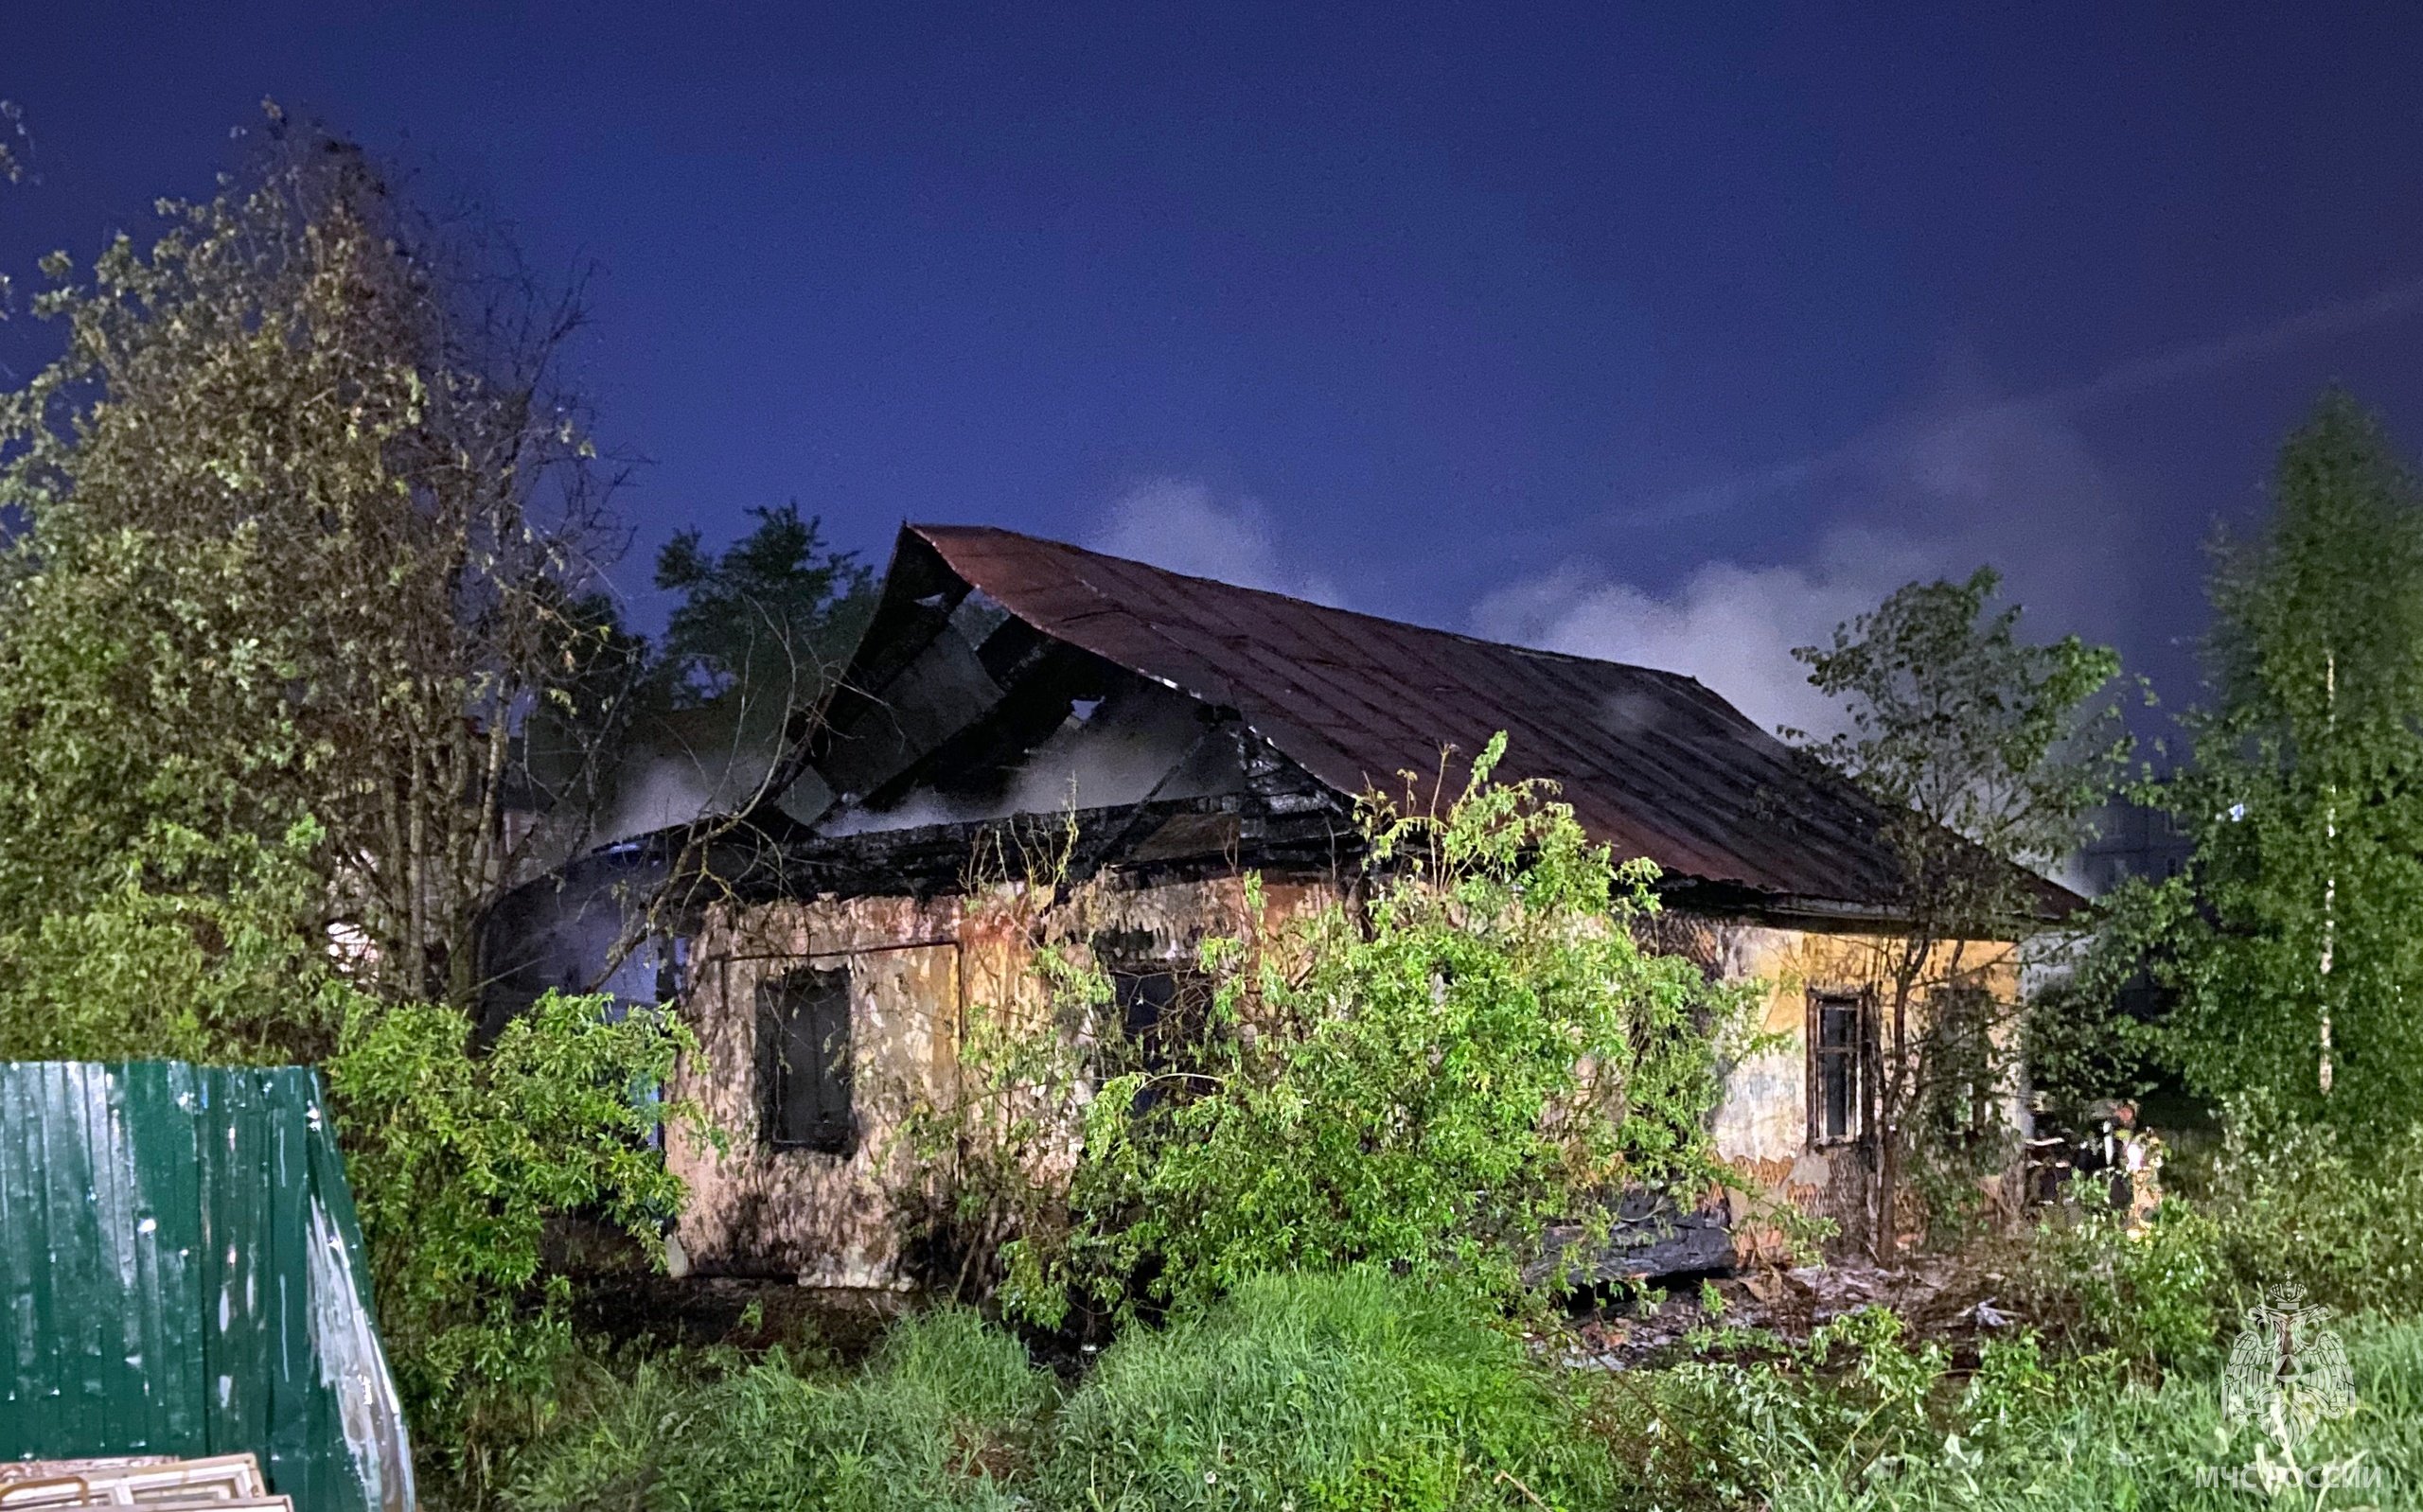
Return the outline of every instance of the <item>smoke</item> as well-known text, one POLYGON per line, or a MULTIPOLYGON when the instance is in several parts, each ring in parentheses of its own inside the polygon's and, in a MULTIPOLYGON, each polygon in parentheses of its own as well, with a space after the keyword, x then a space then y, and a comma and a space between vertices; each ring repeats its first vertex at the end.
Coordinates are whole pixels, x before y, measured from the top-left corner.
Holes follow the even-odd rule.
POLYGON ((1648 662, 1698 676, 1757 720, 1822 731, 1839 723, 1804 683, 1789 648, 1825 641, 1834 624, 1916 576, 1960 576, 1985 563, 2003 570, 2007 595, 2029 610, 2027 622, 2040 635, 2072 632, 2105 641, 2128 638, 2127 571, 2133 554, 2123 491, 2086 448, 2074 417, 2131 396, 2209 378, 2314 343, 2411 320, 2423 311, 2423 280, 2408 280, 2362 297, 2316 306, 2285 318, 2139 357, 2075 383, 2016 396, 1995 392, 1973 374, 1956 375, 1938 403, 1866 432, 1839 447, 1626 509, 1602 523, 1628 539, 1696 527, 1757 501, 1793 500, 1804 516, 1841 521, 1795 560, 1707 564, 1671 592, 1653 593, 1618 580, 1600 563, 1572 563, 1485 596, 1473 616, 1478 632, 1587 655, 1648 662))
POLYGON ((1283 557, 1268 510, 1257 500, 1241 496, 1223 499, 1205 481, 1163 477, 1138 484, 1111 503, 1089 544, 1104 553, 1142 561, 1172 571, 1335 606, 1342 602, 1340 590, 1330 578, 1283 557))
POLYGON ((1093 706, 1078 705, 1062 727, 1037 745, 1004 785, 999 798, 959 801, 927 793, 887 811, 846 809, 823 822, 820 832, 829 836, 994 819, 1015 815, 1044 815, 1140 803, 1148 798, 1174 799, 1196 797, 1233 785, 1232 760, 1222 763, 1230 748, 1203 739, 1204 730, 1193 699, 1153 685, 1138 683, 1093 706))
MULTIPOLYGON (((1654 666, 1697 677, 1759 724, 1827 733, 1840 727, 1840 712, 1809 686, 1794 647, 1827 642, 1834 629, 1914 578, 1963 577, 1982 564, 2004 571, 2006 596, 2023 605, 2035 633, 2113 637, 2125 620, 2126 509, 2122 491, 2067 421, 2019 405, 1972 405, 1937 412, 1939 419, 1899 429, 1851 460, 1775 486, 1797 496, 1803 513, 1838 521, 1794 558, 1765 561, 1721 559, 1702 564, 1671 589, 1655 591, 1623 580, 1599 561, 1573 562, 1487 593, 1473 608, 1472 628, 1482 636, 1597 658, 1654 666)), ((1698 528, 1669 518, 1663 529, 1698 528)))
POLYGON ((1484 638, 1679 672, 1698 677, 1761 726, 1824 730, 1836 723, 1832 708, 1806 680, 1791 648, 1819 642, 1839 623, 1873 606, 1892 586, 1926 571, 1926 558, 1912 543, 1847 531, 1829 535, 1813 560, 1794 565, 1754 566, 1724 561, 1702 565, 1674 590, 1661 595, 1612 578, 1599 567, 1569 564, 1490 593, 1473 610, 1473 630, 1484 638))

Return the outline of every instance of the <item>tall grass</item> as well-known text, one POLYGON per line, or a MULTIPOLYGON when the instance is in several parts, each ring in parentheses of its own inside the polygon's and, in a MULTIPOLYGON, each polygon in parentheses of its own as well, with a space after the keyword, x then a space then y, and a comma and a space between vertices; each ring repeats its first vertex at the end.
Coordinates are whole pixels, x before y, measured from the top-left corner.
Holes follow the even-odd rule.
POLYGON ((2219 1370, 2175 1373, 2157 1387, 2131 1377, 2119 1360, 2046 1363, 2028 1341, 1998 1346, 1976 1373, 1953 1372, 1943 1350, 1901 1340, 1881 1313, 1845 1327, 1823 1370, 1812 1369, 1811 1351, 1749 1363, 1685 1364, 1613 1383, 1603 1427, 1619 1441, 1618 1458, 1636 1478, 1620 1505, 1672 1509, 1759 1508, 1770 1512, 2035 1512, 2039 1509, 2172 1509, 2209 1512, 2266 1506, 2389 1508, 2423 1505, 2423 1324, 2364 1317, 2342 1327, 2358 1380, 2358 1411, 2291 1448, 2222 1415, 2219 1370))
POLYGON ((1132 1329, 1111 1348, 1061 1413, 1035 1492, 1039 1506, 1117 1512, 1265 1508, 1278 1512, 1417 1512, 1487 1506, 1606 1507, 1618 1485, 1607 1445, 1589 1432, 1577 1398, 1470 1301, 1369 1271, 1251 1280, 1205 1314, 1159 1331, 1132 1329))
POLYGON ((2423 1506, 2423 1322, 2366 1315, 2340 1323, 2358 1380, 2359 1411, 2290 1450, 2222 1416, 2219 1367, 2175 1370, 2157 1387, 2113 1356, 2056 1362, 2025 1338, 1990 1346, 1981 1365, 1961 1369, 1942 1346, 1907 1338, 1888 1312, 1853 1314, 1801 1346, 1744 1343, 1666 1367, 1601 1375, 1556 1368, 1471 1304, 1378 1274, 1255 1279, 1206 1312, 1163 1329, 1131 1328, 1065 1397, 1013 1339, 955 1310, 903 1322, 859 1371, 813 1370, 778 1354, 705 1370, 647 1366, 596 1395, 522 1466, 506 1500, 519 1512, 1595 1512, 1617 1507, 1671 1512, 2062 1512, 2423 1506))
POLYGON ((2173 1509, 2177 1512, 2240 1512, 2258 1506, 2403 1508, 2423 1505, 2423 1324, 2361 1319, 2343 1328, 2357 1375, 2359 1408, 2349 1419, 2326 1423, 2292 1450, 2271 1442, 2259 1429, 2224 1420, 2217 1373, 2174 1374, 2156 1390, 2133 1384, 2060 1401, 2054 1410, 2015 1425, 1984 1453, 1972 1446, 1923 1445, 1889 1473, 1865 1485, 1787 1476, 1775 1486, 1773 1512, 2012 1512, 2047 1507, 2173 1509))
POLYGON ((504 1499, 524 1512, 988 1512, 1017 1505, 1005 1485, 1024 1470, 1035 1428, 1056 1393, 1049 1376, 1031 1367, 1022 1345, 964 1310, 945 1310, 896 1324, 868 1365, 854 1374, 827 1376, 803 1370, 780 1351, 752 1363, 731 1357, 702 1368, 644 1363, 629 1380, 601 1384, 566 1428, 526 1457, 504 1499))

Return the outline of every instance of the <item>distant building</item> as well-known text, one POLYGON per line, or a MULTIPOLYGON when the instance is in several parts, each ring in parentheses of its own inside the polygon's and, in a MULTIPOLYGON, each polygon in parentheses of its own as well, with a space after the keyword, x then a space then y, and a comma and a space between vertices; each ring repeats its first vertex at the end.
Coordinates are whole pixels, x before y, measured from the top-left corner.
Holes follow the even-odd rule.
POLYGON ((2101 896, 2130 877, 2156 881, 2178 875, 2186 867, 2194 847, 2167 812, 2116 798, 2099 808, 2093 818, 2097 837, 2082 848, 2076 860, 2075 888, 2089 896, 2101 896))

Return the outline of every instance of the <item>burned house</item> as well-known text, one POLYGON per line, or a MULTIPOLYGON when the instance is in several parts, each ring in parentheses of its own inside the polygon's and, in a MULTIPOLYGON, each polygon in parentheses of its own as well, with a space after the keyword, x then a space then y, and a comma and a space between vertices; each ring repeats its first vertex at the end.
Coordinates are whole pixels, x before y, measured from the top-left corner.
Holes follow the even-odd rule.
POLYGON ((669 1153, 693 1193, 677 1238, 692 1269, 853 1288, 905 1284, 897 1200, 916 1163, 891 1123, 902 1090, 948 1099, 975 1017, 1034 1002, 1037 941, 1064 941, 1110 974, 1131 1028, 1171 1000, 1201 938, 1235 932, 1254 870, 1266 923, 1345 896, 1359 865, 1353 800, 1509 734, 1503 776, 1549 778, 1595 838, 1660 868, 1659 945, 1691 954, 1714 974, 1763 981, 1772 1048, 1732 1068, 1715 1129, 1722 1152, 1756 1185, 1855 1223, 1866 1182, 1877 965, 1893 941, 1897 866, 1866 801, 1686 676, 1478 641, 1169 571, 995 528, 910 526, 901 532, 877 610, 823 716, 776 774, 779 807, 752 817, 703 889, 685 894, 677 941, 662 949, 699 1046, 680 1077, 723 1132, 722 1147, 677 1137, 669 1153), (1046 876, 1031 874, 1036 835, 1053 841, 1046 876))

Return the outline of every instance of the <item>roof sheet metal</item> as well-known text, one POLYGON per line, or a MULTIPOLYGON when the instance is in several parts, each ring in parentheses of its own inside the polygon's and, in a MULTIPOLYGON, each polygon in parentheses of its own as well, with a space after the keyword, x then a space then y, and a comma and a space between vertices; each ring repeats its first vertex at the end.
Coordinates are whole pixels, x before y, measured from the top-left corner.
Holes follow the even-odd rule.
POLYGON ((997 528, 911 525, 953 571, 1038 630, 1239 713, 1322 782, 1348 793, 1396 786, 1399 771, 1438 771, 1442 743, 1457 751, 1450 777, 1499 730, 1510 736, 1504 775, 1553 779, 1585 828, 1622 857, 1647 857, 1672 873, 1792 898, 1874 906, 1891 898, 1898 867, 1863 796, 1765 732, 1697 680, 1677 674, 1481 641, 1176 572, 997 528))

